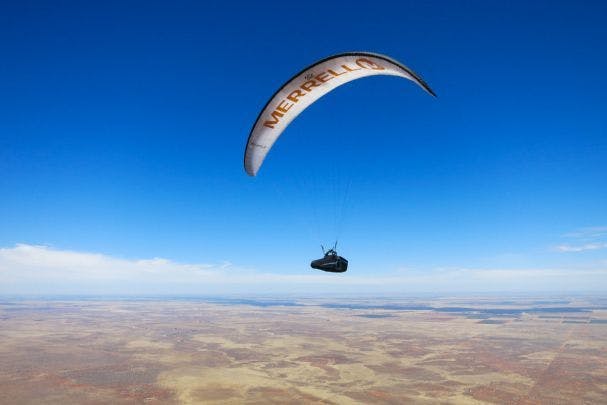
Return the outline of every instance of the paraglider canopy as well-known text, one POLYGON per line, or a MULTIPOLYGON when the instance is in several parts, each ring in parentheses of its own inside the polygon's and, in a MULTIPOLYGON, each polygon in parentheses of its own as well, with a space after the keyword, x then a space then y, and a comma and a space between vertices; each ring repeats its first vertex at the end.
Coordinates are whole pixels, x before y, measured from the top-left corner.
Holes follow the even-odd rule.
POLYGON ((252 176, 256 175, 269 151, 278 138, 286 128, 300 113, 317 100, 334 89, 348 82, 365 77, 377 75, 387 75, 403 77, 414 82, 431 95, 436 96, 431 88, 413 71, 399 62, 384 55, 366 52, 349 52, 328 57, 313 64, 304 69, 286 82, 270 99, 259 114, 250 132, 245 152, 244 161, 245 171, 252 176))

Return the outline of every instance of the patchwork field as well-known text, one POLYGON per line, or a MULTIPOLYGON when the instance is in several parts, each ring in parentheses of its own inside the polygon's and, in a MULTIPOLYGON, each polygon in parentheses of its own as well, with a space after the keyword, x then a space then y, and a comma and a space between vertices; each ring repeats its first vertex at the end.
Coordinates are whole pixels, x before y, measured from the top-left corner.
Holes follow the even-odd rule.
POLYGON ((82 301, 0 301, 0 404, 32 404, 233 403, 374 403, 391 404, 414 403, 501 403, 534 404, 607 403, 607 302, 594 298, 578 297, 548 300, 521 299, 506 301, 494 299, 461 299, 337 300, 299 299, 295 300, 249 299, 82 301))

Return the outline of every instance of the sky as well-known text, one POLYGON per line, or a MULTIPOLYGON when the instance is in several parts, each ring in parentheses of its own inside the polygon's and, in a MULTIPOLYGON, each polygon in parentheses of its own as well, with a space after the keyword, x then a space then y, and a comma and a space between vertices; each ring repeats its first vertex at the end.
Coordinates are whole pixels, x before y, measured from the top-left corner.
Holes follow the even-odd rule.
POLYGON ((605 291, 607 287, 607 29, 607 3, 598 1, 571 2, 551 1, 374 2, 364 6, 349 2, 56 2, 28 1, 0 3, 0 294, 180 294, 293 292, 404 293, 428 292, 605 291), (288 127, 268 156, 256 179, 245 175, 242 156, 250 129, 264 103, 288 78, 316 60, 345 51, 370 51, 390 55, 420 74, 439 96, 433 99, 408 81, 393 77, 368 77, 342 86, 313 104, 288 127), (340 253, 351 262, 347 273, 335 275, 311 271, 308 263, 321 255, 319 244, 331 245, 338 235, 340 253))

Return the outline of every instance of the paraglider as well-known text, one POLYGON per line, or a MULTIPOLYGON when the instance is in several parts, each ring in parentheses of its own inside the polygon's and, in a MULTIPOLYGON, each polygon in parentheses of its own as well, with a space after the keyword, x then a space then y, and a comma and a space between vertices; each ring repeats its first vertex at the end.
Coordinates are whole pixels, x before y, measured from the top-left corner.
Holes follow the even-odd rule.
MULTIPOLYGON (((248 138, 244 158, 244 165, 246 173, 251 176, 256 176, 272 146, 291 122, 308 107, 320 98, 345 83, 368 76, 383 75, 396 76, 411 80, 432 96, 436 96, 432 89, 413 71, 399 62, 387 56, 375 53, 363 52, 347 52, 325 58, 307 67, 287 81, 283 86, 278 89, 262 109, 253 125, 248 138)), ((334 249, 330 249, 323 259, 316 260, 311 263, 312 267, 322 270, 336 272, 346 271, 348 261, 337 255, 334 249)))

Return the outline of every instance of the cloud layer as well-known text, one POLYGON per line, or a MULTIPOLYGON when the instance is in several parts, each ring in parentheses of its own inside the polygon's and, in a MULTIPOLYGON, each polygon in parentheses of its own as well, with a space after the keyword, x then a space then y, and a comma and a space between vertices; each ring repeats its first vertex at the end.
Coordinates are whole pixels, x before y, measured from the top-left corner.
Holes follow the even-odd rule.
POLYGON ((56 249, 46 246, 19 244, 13 247, 0 248, 0 294, 7 295, 32 294, 106 294, 129 295, 163 295, 243 293, 247 294, 270 293, 350 293, 355 294, 372 293, 471 292, 532 291, 594 291, 607 289, 607 266, 603 263, 593 267, 577 269, 487 269, 453 268, 410 271, 406 270, 387 273, 382 269, 376 272, 372 269, 352 271, 340 275, 315 272, 305 273, 272 273, 248 269, 227 263, 215 264, 188 264, 160 258, 137 260, 118 258, 101 254, 56 249))

